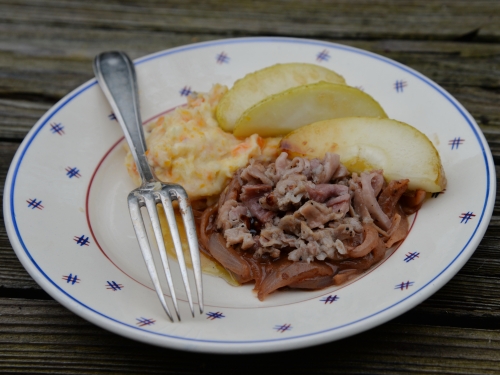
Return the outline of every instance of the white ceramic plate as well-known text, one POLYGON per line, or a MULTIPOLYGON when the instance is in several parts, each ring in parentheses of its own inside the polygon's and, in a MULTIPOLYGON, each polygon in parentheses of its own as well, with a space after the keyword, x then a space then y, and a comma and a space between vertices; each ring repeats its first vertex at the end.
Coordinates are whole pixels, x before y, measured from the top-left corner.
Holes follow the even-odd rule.
POLYGON ((9 236, 17 255, 32 277, 53 297, 69 309, 93 323, 121 335, 152 344, 184 350, 225 353, 265 352, 297 348, 336 340, 365 330, 387 321, 414 307, 439 289, 464 265, 481 240, 491 217, 495 195, 495 171, 488 145, 473 118, 453 97, 431 80, 403 65, 375 54, 350 47, 318 41, 282 38, 247 38, 224 40, 185 46, 157 53, 136 61, 142 114, 145 121, 185 102, 185 97, 191 90, 208 91, 215 82, 230 85, 245 74, 276 63, 307 62, 331 68, 345 77, 348 84, 359 87, 378 100, 390 117, 413 125, 429 136, 439 151, 448 180, 447 191, 426 202, 414 220, 410 235, 395 252, 373 270, 347 285, 311 292, 295 291, 277 292, 263 302, 258 301, 249 286, 231 287, 220 279, 204 276, 205 313, 191 319, 186 302, 181 302, 182 323, 170 323, 164 314, 153 290, 130 223, 126 203, 126 195, 134 187, 123 166, 122 132, 95 80, 89 81, 65 97, 44 115, 25 138, 12 163, 5 187, 4 215, 9 236))

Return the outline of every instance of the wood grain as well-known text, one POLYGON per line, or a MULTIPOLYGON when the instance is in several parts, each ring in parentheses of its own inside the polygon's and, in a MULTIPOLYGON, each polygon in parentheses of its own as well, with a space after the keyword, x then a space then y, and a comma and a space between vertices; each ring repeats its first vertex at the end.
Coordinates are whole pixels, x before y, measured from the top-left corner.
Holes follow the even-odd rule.
POLYGON ((325 38, 387 39, 391 38, 418 39, 441 39, 474 38, 486 41, 497 41, 500 37, 500 4, 496 1, 433 0, 419 1, 376 0, 372 1, 347 0, 329 1, 314 0, 306 1, 226 1, 214 0, 201 2, 196 0, 142 1, 89 1, 39 0, 9 1, 2 0, 0 4, 3 10, 0 14, 0 21, 8 23, 34 23, 38 25, 60 25, 76 29, 117 29, 140 30, 153 32, 212 33, 235 36, 242 35, 278 35, 325 38))
POLYGON ((192 374, 202 372, 206 374, 217 374, 232 373, 243 366, 250 373, 286 373, 295 374, 307 372, 314 368, 323 368, 325 373, 348 373, 397 374, 407 370, 417 374, 441 373, 466 374, 473 373, 494 374, 498 369, 500 358, 500 331, 491 329, 470 329, 410 324, 403 322, 404 317, 348 339, 298 351, 260 355, 235 356, 213 355, 181 352, 153 347, 126 339, 107 332, 74 315, 53 301, 22 300, 0 298, 0 371, 41 373, 45 372, 70 374, 93 373, 153 373, 192 374), (300 355, 300 360, 290 360, 290 354, 300 355))
MULTIPOLYGON (((38 118, 59 99, 78 86, 93 77, 91 65, 93 57, 101 51, 113 49, 124 49, 134 58, 163 49, 194 42, 215 39, 217 36, 195 35, 188 36, 172 33, 153 35, 114 30, 110 31, 94 30, 82 33, 78 30, 68 30, 55 27, 43 27, 39 31, 27 26, 0 25, 0 70, 3 76, 0 86, 0 138, 22 139, 38 118)), ((473 43, 429 41, 363 41, 339 40, 338 42, 378 53, 410 66, 434 80, 450 92, 469 110, 483 130, 496 157, 500 154, 499 136, 500 118, 497 106, 500 89, 500 64, 492 62, 492 58, 500 55, 500 45, 473 43)))
MULTIPOLYGON (((239 36, 267 36, 304 37, 336 42, 372 51, 410 66, 440 84, 462 103, 479 124, 492 150, 498 176, 500 168, 500 2, 496 0, 408 0, 341 0, 333 1, 311 0, 246 1, 210 0, 123 1, 69 0, 0 0, 0 187, 2 195, 8 167, 21 141, 36 121, 63 96, 93 76, 91 62, 96 53, 112 49, 125 50, 134 58, 165 49, 192 43, 239 36)), ((0 373, 118 374, 129 373, 212 374, 233 373, 243 368, 251 373, 397 374, 409 372, 419 374, 500 374, 500 201, 498 192, 492 220, 476 252, 455 277, 433 296, 395 320, 369 331, 341 341, 292 352, 263 355, 235 356, 194 354, 153 347, 117 336, 86 322, 54 301, 32 280, 18 260, 8 240, 2 216, 0 220, 0 373)))

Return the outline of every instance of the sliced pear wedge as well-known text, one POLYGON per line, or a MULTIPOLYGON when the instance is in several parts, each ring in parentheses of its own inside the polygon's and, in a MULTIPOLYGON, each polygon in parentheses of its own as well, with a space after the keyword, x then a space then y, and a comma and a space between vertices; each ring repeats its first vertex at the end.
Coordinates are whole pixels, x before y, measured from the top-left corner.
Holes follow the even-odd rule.
POLYGON ((360 172, 368 170, 383 169, 384 176, 387 180, 402 179, 409 179, 409 190, 422 189, 428 192, 441 192, 446 186, 446 180, 445 175, 438 152, 428 137, 415 128, 405 123, 390 119, 359 117, 333 119, 314 123, 293 131, 282 139, 280 147, 291 156, 305 156, 311 158, 323 158, 326 152, 331 152, 339 154, 342 163, 352 172, 360 172))
POLYGON ((216 117, 220 127, 226 131, 233 131, 236 122, 246 110, 267 97, 297 86, 323 81, 341 84, 345 83, 344 78, 335 72, 323 67, 311 64, 303 63, 289 63, 285 64, 277 64, 254 72, 235 82, 234 86, 225 94, 219 103, 216 112, 216 117))
POLYGON ((387 118, 386 114, 380 105, 369 95, 358 89, 346 85, 322 82, 296 87, 268 97, 243 113, 237 122, 233 134, 238 137, 246 137, 252 134, 256 133, 264 137, 268 137, 284 135, 298 128, 318 121, 335 118, 358 116, 387 118))

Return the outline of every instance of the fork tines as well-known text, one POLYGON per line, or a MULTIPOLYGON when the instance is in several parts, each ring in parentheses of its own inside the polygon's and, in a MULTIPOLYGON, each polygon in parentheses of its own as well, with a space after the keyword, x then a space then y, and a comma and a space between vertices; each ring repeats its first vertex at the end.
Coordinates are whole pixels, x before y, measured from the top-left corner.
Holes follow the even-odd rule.
POLYGON ((161 202, 164 209, 177 256, 183 281, 192 315, 195 315, 184 255, 175 216, 172 200, 178 200, 180 212, 183 219, 189 246, 194 273, 200 312, 203 313, 203 303, 200 259, 197 236, 193 213, 185 190, 180 185, 164 184, 158 189, 159 183, 151 183, 134 190, 129 194, 128 199, 129 208, 132 221, 144 260, 158 296, 165 311, 171 320, 174 321, 164 297, 156 270, 145 226, 141 212, 141 207, 146 207, 150 218, 164 269, 167 282, 178 319, 181 320, 171 274, 156 205, 161 202))

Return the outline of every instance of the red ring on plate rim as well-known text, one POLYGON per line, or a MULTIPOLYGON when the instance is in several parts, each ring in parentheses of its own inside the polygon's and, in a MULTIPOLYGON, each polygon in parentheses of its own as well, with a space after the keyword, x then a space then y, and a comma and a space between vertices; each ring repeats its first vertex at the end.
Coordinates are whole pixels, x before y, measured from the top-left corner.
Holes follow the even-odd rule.
MULTIPOLYGON (((121 268, 109 257, 100 244, 92 228, 89 211, 89 203, 90 193, 95 176, 106 159, 120 143, 122 143, 125 137, 123 135, 119 140, 114 143, 101 159, 97 165, 90 179, 86 194, 85 204, 86 218, 91 235, 95 243, 103 255, 120 271, 125 275, 140 285, 152 291, 156 290, 148 286, 135 279, 121 268)), ((395 254, 404 241, 400 242, 389 256, 367 270, 357 277, 338 287, 335 291, 342 289, 365 277, 379 267, 395 254)), ((224 306, 210 305, 205 303, 205 306, 230 308, 235 309, 249 309, 270 308, 290 305, 319 298, 333 292, 331 290, 321 295, 293 302, 269 306, 243 307, 224 306)), ((185 106, 186 105, 180 105, 162 112, 154 116, 143 122, 143 127, 152 121, 168 113, 173 111, 177 108, 185 106)), ((413 220, 410 225, 407 235, 410 233, 416 221, 418 214, 418 210, 414 215, 413 220)), ((177 297, 177 299, 186 302, 188 300, 177 297)), ((165 296, 170 297, 172 295, 164 293, 165 296)), ((332 286, 325 288, 325 290, 332 287, 332 286)), ((193 304, 198 304, 194 300, 193 304)))

